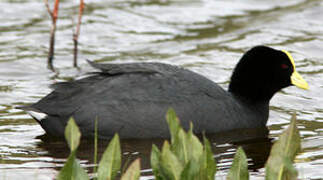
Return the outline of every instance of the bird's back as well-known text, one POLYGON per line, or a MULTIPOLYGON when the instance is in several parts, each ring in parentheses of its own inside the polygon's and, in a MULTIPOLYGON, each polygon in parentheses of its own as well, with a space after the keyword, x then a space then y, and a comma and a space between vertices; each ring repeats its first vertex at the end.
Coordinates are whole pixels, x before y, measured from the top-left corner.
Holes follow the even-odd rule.
POLYGON ((200 133, 204 131, 207 133, 213 133, 233 129, 260 125, 256 115, 250 115, 254 108, 249 108, 215 83, 204 77, 191 71, 181 68, 169 65, 157 63, 134 63, 130 64, 107 64, 103 65, 97 64, 91 64, 96 68, 101 70, 101 71, 83 79, 70 82, 61 83, 54 85, 54 91, 37 103, 29 108, 47 114, 47 117, 40 123, 47 132, 53 131, 54 135, 63 136, 62 131, 59 132, 54 128, 50 130, 46 130, 54 126, 58 127, 57 123, 64 127, 69 117, 74 117, 84 136, 92 135, 94 130, 94 119, 98 119, 99 133, 100 137, 107 138, 112 137, 114 133, 118 132, 121 138, 146 138, 169 137, 169 132, 165 117, 168 107, 174 108, 184 128, 188 130, 189 122, 193 122, 195 132, 200 133))

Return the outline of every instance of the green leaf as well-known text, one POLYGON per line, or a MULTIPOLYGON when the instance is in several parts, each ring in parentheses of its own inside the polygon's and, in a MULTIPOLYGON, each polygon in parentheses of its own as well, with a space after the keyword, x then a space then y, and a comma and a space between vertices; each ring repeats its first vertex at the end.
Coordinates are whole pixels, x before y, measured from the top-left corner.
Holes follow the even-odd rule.
POLYGON ((170 130, 171 138, 171 145, 166 141, 164 144, 161 153, 155 145, 153 145, 151 155, 151 164, 156 180, 166 179, 179 180, 179 179, 192 180, 199 179, 214 180, 216 170, 216 166, 210 144, 205 137, 205 149, 199 139, 193 134, 193 123, 190 124, 190 130, 186 133, 180 125, 178 119, 174 110, 170 108, 167 114, 167 122, 170 130))
POLYGON ((187 142, 189 159, 192 159, 199 160, 203 153, 203 146, 201 142, 199 140, 193 133, 193 126, 191 122, 190 126, 190 130, 187 133, 187 142))
POLYGON ((169 127, 171 138, 171 143, 174 144, 174 142, 180 128, 181 128, 179 122, 179 121, 174 110, 175 109, 169 108, 168 113, 167 111, 166 119, 169 127))
POLYGON ((69 146, 71 153, 68 158, 66 163, 65 163, 63 168, 60 171, 58 175, 58 179, 61 180, 71 179, 72 180, 76 180, 80 179, 81 180, 85 180, 89 179, 88 175, 87 174, 83 168, 81 167, 79 162, 76 158, 76 154, 78 146, 79 146, 80 140, 81 135, 77 125, 76 124, 72 116, 69 120, 65 129, 65 137, 69 146))
POLYGON ((293 179, 297 179, 297 171, 293 166, 293 162, 297 154, 301 150, 300 141, 300 137, 299 132, 296 125, 296 115, 294 114, 291 119, 291 124, 283 133, 279 138, 279 139, 273 146, 269 157, 266 164, 266 180, 274 180, 293 179))
POLYGON ((181 180, 195 180, 196 178, 199 174, 199 161, 198 163, 195 159, 191 159, 188 163, 187 162, 181 174, 181 180))
POLYGON ((174 139, 173 143, 171 145, 171 149, 172 151, 180 161, 182 165, 182 166, 186 166, 184 165, 189 162, 189 155, 188 148, 190 148, 191 144, 188 143, 188 139, 186 134, 182 128, 179 128, 178 132, 177 133, 173 139, 174 139))
POLYGON ((186 166, 185 165, 189 160, 189 156, 187 148, 188 148, 187 136, 185 132, 182 128, 179 123, 179 121, 174 110, 171 107, 168 111, 167 116, 167 121, 169 128, 171 136, 171 149, 174 154, 175 154, 182 164, 182 166, 186 166))
POLYGON ((214 180, 217 168, 215 160, 213 157, 212 149, 210 143, 205 136, 203 136, 204 146, 203 150, 203 154, 201 158, 200 159, 201 163, 200 164, 200 178, 198 179, 209 180, 214 180))
POLYGON ((152 169, 156 180, 161 180, 162 178, 161 174, 160 176, 160 170, 159 172, 160 166, 160 152, 156 145, 152 145, 151 156, 150 158, 151 164, 152 169))
POLYGON ((180 180, 180 176, 183 169, 183 166, 175 155, 170 149, 169 143, 166 140, 163 145, 163 146, 160 159, 160 173, 164 180, 165 179, 180 180))
POLYGON ((113 180, 120 169, 121 165, 121 156, 120 143, 118 134, 115 134, 115 135, 111 141, 110 142, 107 148, 103 154, 99 164, 98 171, 98 180, 113 180))
POLYGON ((173 109, 169 109, 167 117, 167 120, 171 134, 171 149, 172 151, 180 161, 183 167, 193 158, 196 160, 200 157, 203 151, 203 147, 201 143, 197 137, 193 134, 193 126, 191 122, 190 126, 191 125, 190 131, 186 133, 185 132, 181 126, 180 127, 179 121, 173 109))
POLYGON ((77 149, 78 145, 79 146, 81 134, 77 125, 73 117, 72 116, 69 120, 65 129, 65 139, 66 139, 68 144, 71 151, 71 152, 77 149))
POLYGON ((228 180, 247 180, 249 179, 249 175, 248 168, 247 158, 244 152, 241 147, 239 147, 235 154, 232 166, 227 177, 228 180))
POLYGON ((138 159, 136 159, 129 167, 125 173, 125 174, 122 175, 121 180, 139 180, 140 176, 140 160, 138 159))
POLYGON ((59 180, 88 180, 89 178, 87 174, 83 168, 81 167, 79 162, 76 158, 76 150, 74 150, 69 156, 64 166, 60 171, 57 178, 59 180))

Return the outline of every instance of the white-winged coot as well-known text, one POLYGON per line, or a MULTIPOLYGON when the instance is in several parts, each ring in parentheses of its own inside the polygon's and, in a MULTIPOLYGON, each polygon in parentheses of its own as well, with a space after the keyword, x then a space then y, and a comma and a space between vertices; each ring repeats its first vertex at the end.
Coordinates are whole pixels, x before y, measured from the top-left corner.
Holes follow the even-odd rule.
POLYGON ((100 138, 110 138, 117 132, 121 138, 166 138, 170 136, 165 116, 169 107, 174 108, 184 129, 188 129, 191 121, 194 126, 194 132, 210 134, 236 129, 265 127, 268 119, 269 109, 269 102, 275 93, 283 88, 293 85, 308 90, 307 82, 296 72, 294 60, 289 53, 264 46, 256 46, 245 53, 234 69, 228 91, 224 90, 218 85, 205 77, 186 69, 166 64, 158 63, 97 64, 90 62, 92 66, 100 71, 82 79, 69 82, 58 83, 53 85, 54 91, 36 103, 24 108, 32 117, 36 119, 46 132, 53 136, 63 137, 65 126, 70 117, 74 118, 80 129, 83 137, 93 136, 95 119, 98 119, 98 133, 100 138))

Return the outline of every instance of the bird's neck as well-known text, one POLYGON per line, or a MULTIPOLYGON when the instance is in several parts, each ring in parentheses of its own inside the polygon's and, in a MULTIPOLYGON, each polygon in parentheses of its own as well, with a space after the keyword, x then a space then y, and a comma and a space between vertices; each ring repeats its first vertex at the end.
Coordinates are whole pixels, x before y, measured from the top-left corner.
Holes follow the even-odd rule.
POLYGON ((254 113, 252 114, 254 115, 258 114, 259 115, 257 121, 259 121, 263 123, 263 125, 266 125, 269 115, 269 100, 265 100, 261 101, 257 99, 257 101, 254 100, 246 97, 244 96, 238 95, 232 92, 230 92, 231 94, 243 107, 246 107, 254 113))
POLYGON ((273 87, 265 83, 256 85, 248 82, 244 83, 235 82, 231 82, 229 86, 229 87, 228 91, 236 97, 237 97, 249 103, 254 104, 269 104, 270 100, 277 91, 271 88, 273 87))

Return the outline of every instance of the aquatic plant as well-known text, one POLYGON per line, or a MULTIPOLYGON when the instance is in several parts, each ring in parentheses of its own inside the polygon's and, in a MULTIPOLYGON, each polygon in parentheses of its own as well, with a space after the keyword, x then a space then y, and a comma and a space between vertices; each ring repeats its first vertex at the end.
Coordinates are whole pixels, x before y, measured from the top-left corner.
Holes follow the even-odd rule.
MULTIPOLYGON (((152 145, 151 158, 151 167, 156 180, 174 179, 175 180, 214 180, 216 172, 216 163, 213 157, 210 142, 203 136, 203 145, 200 141, 193 133, 193 125, 191 124, 189 131, 185 132, 181 126, 174 110, 169 108, 166 119, 170 130, 171 138, 169 143, 166 139, 160 151, 156 145, 152 145)), ((297 171, 293 165, 293 161, 300 149, 300 138, 296 123, 296 118, 294 114, 291 120, 289 128, 285 130, 278 140, 273 146, 265 167, 266 169, 266 179, 273 180, 297 179, 297 171)), ((73 118, 71 118, 68 123, 65 132, 65 136, 71 152, 64 166, 59 173, 57 179, 89 179, 89 177, 76 158, 77 149, 79 145, 81 134, 73 118)), ((117 133, 112 139, 104 153, 98 166, 98 170, 95 176, 96 179, 104 179, 113 180, 117 175, 121 167, 121 150, 119 137, 117 133)), ((247 180, 249 177, 247 158, 242 148, 238 147, 230 170, 227 176, 227 180, 247 180)), ((138 180, 140 177, 140 160, 136 159, 121 177, 122 180, 138 180)))
POLYGON ((54 57, 55 50, 55 42, 56 24, 58 15, 59 5, 60 0, 55 0, 54 7, 52 11, 49 6, 48 0, 45 0, 45 5, 50 16, 51 16, 52 24, 50 32, 50 40, 49 47, 48 58, 47 65, 50 70, 54 71, 53 61, 54 57))
MULTIPOLYGON (((77 67, 78 48, 78 40, 80 33, 80 29, 82 21, 82 17, 84 9, 85 3, 84 5, 84 0, 80 0, 79 10, 77 23, 76 28, 76 30, 73 29, 73 41, 74 45, 73 54, 74 58, 73 56, 73 66, 76 67, 77 67)), ((73 24, 74 26, 74 22, 73 20, 73 24)))
MULTIPOLYGON (((60 0, 55 0, 53 10, 50 9, 48 0, 44 0, 47 10, 51 18, 52 24, 50 32, 50 37, 49 48, 47 64, 48 69, 55 71, 55 69, 53 65, 53 61, 55 52, 55 37, 57 26, 58 13, 60 0)), ((78 41, 80 33, 80 29, 82 21, 82 17, 85 5, 84 0, 80 0, 79 7, 77 22, 75 30, 73 29, 75 28, 72 29, 73 33, 73 42, 74 46, 73 53, 73 67, 77 67, 78 44, 78 41)), ((74 27, 74 21, 72 16, 72 23, 74 27)))
POLYGON ((170 131, 171 137, 171 143, 165 141, 160 152, 157 147, 153 145, 151 156, 151 165, 156 179, 172 179, 176 180, 185 179, 189 180, 192 179, 201 179, 214 180, 214 176, 216 171, 216 165, 211 148, 209 141, 205 137, 203 138, 204 146, 202 144, 199 140, 193 133, 193 125, 191 124, 189 132, 185 132, 181 126, 177 117, 173 109, 170 109, 167 114, 167 120, 170 131))

